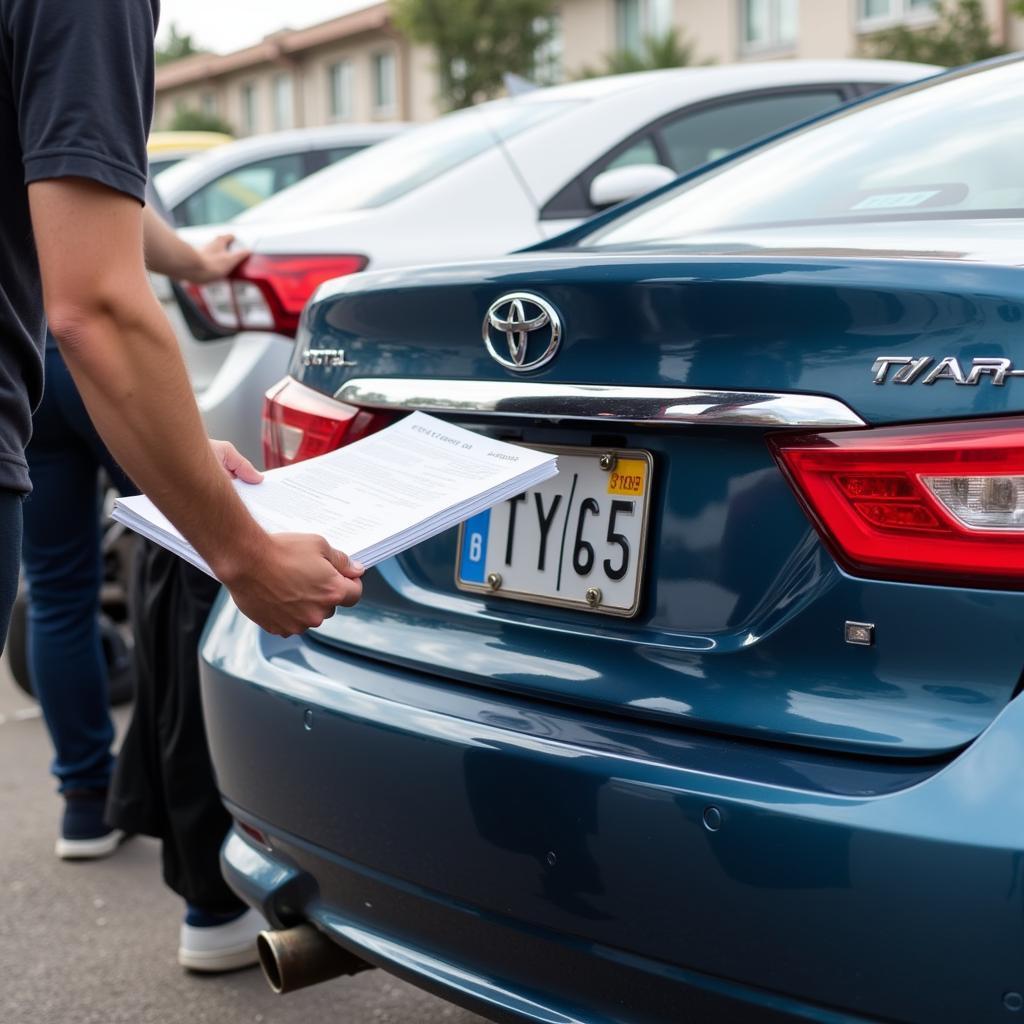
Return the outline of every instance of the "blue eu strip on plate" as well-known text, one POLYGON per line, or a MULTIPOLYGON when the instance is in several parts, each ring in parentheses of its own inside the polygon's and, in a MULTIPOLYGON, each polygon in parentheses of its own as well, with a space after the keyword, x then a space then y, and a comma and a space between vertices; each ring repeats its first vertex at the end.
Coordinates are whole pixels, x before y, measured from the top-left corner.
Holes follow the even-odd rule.
POLYGON ((466 521, 463 530, 459 577, 462 582, 467 583, 483 584, 485 580, 485 570, 491 510, 487 510, 466 521))

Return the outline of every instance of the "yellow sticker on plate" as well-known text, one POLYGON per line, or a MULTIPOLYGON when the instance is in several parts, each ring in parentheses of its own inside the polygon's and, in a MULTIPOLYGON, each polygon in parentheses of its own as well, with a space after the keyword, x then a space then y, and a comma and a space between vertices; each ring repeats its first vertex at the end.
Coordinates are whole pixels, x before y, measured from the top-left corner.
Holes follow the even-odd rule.
POLYGON ((641 459, 619 459, 614 468, 610 473, 607 491, 609 495, 619 495, 635 497, 643 497, 645 492, 647 465, 646 461, 641 459))

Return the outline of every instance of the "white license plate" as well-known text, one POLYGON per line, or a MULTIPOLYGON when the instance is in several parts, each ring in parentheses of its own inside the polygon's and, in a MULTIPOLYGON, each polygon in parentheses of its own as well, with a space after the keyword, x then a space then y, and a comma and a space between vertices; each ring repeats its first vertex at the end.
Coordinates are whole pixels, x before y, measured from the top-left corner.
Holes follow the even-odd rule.
POLYGON ((559 476, 467 521, 461 528, 455 582, 460 589, 539 603, 580 608, 620 616, 635 616, 640 602, 652 475, 652 457, 647 451, 582 448, 544 448, 558 454, 559 476))

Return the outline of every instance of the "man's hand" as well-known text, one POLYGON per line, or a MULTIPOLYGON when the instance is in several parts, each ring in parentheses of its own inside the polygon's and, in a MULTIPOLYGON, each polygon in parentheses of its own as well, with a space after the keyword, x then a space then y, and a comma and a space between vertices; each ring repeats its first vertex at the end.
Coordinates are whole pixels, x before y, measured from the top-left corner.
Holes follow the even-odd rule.
MULTIPOLYGON (((360 578, 364 570, 341 552, 331 548, 325 539, 316 535, 272 534, 254 564, 248 564, 230 580, 224 580, 238 608, 270 633, 286 636, 317 626, 333 615, 338 605, 352 606, 359 600, 362 590, 360 578)), ((259 484, 264 477, 230 442, 211 440, 210 446, 219 463, 230 477, 252 484, 259 484)))
POLYGON ((49 323, 92 419, 113 454, 131 478, 191 543, 231 591, 240 609, 268 631, 287 635, 321 623, 339 605, 353 605, 361 593, 360 570, 318 536, 268 535, 251 516, 227 477, 259 478, 251 466, 229 447, 210 448, 173 331, 147 283, 143 262, 143 213, 137 201, 94 182, 75 179, 34 181, 28 191, 49 323))
POLYGON ((223 234, 198 250, 186 242, 148 205, 142 213, 143 236, 146 266, 152 271, 180 280, 201 284, 226 277, 251 254, 248 249, 230 249, 235 240, 232 234, 223 234))
POLYGON ((233 235, 225 234, 217 237, 206 245, 196 250, 199 261, 198 266, 187 279, 194 283, 199 284, 228 277, 231 272, 251 254, 247 249, 230 249, 235 240, 233 235))
POLYGON ((251 462, 239 453, 231 442, 210 439, 209 443, 212 452, 229 477, 251 484, 260 483, 263 479, 263 474, 255 468, 251 462))
POLYGON ((334 614, 337 606, 352 607, 362 596, 361 576, 364 570, 341 552, 334 549, 321 537, 302 534, 269 534, 258 559, 243 566, 235 573, 219 574, 240 611, 267 631, 280 636, 287 636, 318 626, 334 614))

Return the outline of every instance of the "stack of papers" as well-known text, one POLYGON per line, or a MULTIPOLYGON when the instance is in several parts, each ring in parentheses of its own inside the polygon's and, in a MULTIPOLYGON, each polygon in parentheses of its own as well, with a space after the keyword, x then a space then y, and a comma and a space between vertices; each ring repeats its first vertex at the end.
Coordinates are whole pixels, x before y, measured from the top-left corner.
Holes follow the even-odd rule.
MULTIPOLYGON (((384 430, 328 454, 266 473, 263 483, 251 485, 235 481, 235 487, 253 517, 268 532, 315 533, 368 568, 558 474, 556 456, 489 438, 417 412, 384 430)), ((214 576, 209 566, 147 497, 139 496, 116 500, 113 518, 214 576)))

